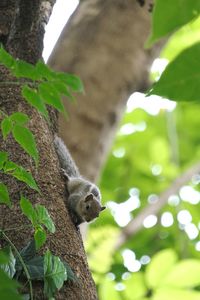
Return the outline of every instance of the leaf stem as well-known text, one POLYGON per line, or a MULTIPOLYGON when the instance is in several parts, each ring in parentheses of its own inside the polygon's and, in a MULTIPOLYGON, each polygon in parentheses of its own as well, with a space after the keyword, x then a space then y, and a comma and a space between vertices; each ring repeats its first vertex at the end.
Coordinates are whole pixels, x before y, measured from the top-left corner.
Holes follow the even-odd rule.
POLYGON ((5 233, 6 232, 1 231, 2 234, 4 238, 10 245, 13 249, 18 257, 21 264, 23 268, 26 275, 27 279, 29 283, 30 293, 30 299, 33 300, 33 291, 32 284, 29 272, 26 266, 22 257, 19 252, 15 246, 9 238, 5 233))
POLYGON ((0 84, 1 86, 6 85, 16 85, 31 84, 36 84, 34 82, 30 81, 23 81, 25 82, 21 81, 23 82, 17 81, 2 81, 4 82, 0 82, 0 84))
POLYGON ((25 225, 18 227, 13 227, 7 228, 2 230, 1 228, 0 230, 0 234, 1 232, 12 231, 20 231, 21 229, 28 228, 32 228, 32 224, 28 224, 30 225, 25 225))

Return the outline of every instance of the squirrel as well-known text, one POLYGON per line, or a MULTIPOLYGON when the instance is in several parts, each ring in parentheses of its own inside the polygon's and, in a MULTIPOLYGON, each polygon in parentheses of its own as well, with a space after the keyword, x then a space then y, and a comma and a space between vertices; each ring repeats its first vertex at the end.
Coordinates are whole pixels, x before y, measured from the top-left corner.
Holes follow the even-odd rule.
POLYGON ((68 200, 68 207, 70 211, 71 216, 76 226, 77 226, 84 222, 89 222, 99 216, 100 212, 104 210, 106 207, 101 205, 101 195, 100 191, 96 185, 82 177, 69 151, 65 145, 62 139, 57 136, 55 136, 54 140, 54 144, 59 160, 66 183, 67 191, 69 195, 68 200))

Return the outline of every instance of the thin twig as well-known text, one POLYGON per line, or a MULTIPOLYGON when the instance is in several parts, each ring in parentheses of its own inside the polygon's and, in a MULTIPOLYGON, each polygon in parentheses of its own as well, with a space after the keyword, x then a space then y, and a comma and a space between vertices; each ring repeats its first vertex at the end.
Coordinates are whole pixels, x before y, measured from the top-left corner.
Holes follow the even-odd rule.
POLYGON ((146 217, 152 214, 157 215, 159 212, 167 202, 170 196, 178 193, 181 187, 189 181, 193 175, 198 174, 200 171, 200 163, 197 163, 190 168, 186 171, 172 183, 172 185, 160 195, 157 202, 155 203, 150 204, 143 209, 140 213, 123 228, 119 235, 115 246, 115 250, 119 249, 128 239, 139 231, 143 226, 143 222, 146 217))

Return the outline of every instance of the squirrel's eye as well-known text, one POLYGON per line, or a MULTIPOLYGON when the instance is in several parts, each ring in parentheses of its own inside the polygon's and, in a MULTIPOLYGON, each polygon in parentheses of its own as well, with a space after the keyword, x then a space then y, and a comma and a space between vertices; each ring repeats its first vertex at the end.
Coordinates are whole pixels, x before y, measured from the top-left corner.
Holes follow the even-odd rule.
POLYGON ((91 205, 86 205, 86 209, 89 210, 90 206, 91 205))

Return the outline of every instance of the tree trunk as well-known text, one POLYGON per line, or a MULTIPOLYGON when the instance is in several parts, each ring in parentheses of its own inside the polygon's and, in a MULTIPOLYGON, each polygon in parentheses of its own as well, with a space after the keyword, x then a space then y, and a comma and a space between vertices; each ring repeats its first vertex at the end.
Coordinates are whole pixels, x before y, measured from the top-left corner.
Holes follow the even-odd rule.
MULTIPOLYGON (((10 230, 8 235, 11 240, 19 250, 27 244, 33 234, 25 225, 29 222, 23 216, 19 206, 20 193, 25 196, 34 204, 39 203, 45 205, 55 223, 56 229, 56 233, 49 236, 46 244, 54 255, 58 256, 69 264, 79 280, 74 283, 67 281, 63 288, 57 294, 56 299, 78 299, 82 300, 97 299, 95 286, 90 274, 80 234, 72 222, 64 204, 65 199, 64 186, 59 170, 59 166, 53 146, 53 129, 49 127, 45 120, 31 107, 25 102, 21 95, 20 84, 11 84, 18 79, 13 78, 4 67, 0 66, 0 110, 9 115, 17 111, 26 113, 31 119, 29 127, 34 134, 36 139, 40 157, 39 162, 39 167, 36 169, 34 162, 29 157, 14 140, 11 135, 4 142, 1 134, 0 139, 1 151, 5 150, 9 152, 9 159, 22 166, 31 172, 36 180, 41 191, 40 195, 27 188, 25 184, 17 182, 7 175, 0 174, 0 180, 8 185, 13 205, 11 210, 3 205, 0 206, 0 228, 2 229, 25 227, 20 231, 14 230, 10 230)), ((50 14, 54 1, 30 0, 14 1, 16 6, 13 11, 13 1, 4 1, 0 5, 2 9, 0 13, 2 15, 7 14, 7 18, 1 19, 0 26, 0 42, 2 42, 6 49, 16 57, 34 63, 41 58, 44 26, 50 14)), ((34 284, 34 285, 34 299, 44 299, 42 284, 34 284)), ((1 237, 0 242, 1 247, 5 246, 5 242, 1 237)))
POLYGON ((69 120, 66 121, 60 114, 59 119, 59 124, 60 134, 70 149, 80 169, 81 173, 92 180, 96 181, 106 158, 125 108, 128 97, 133 91, 144 91, 148 85, 148 79, 149 67, 160 49, 160 45, 149 50, 144 50, 144 45, 150 31, 150 14, 148 10, 149 4, 147 0, 146 6, 141 7, 137 0, 108 0, 104 1, 98 0, 85 0, 80 2, 78 7, 65 27, 48 62, 50 66, 57 70, 65 71, 77 74, 83 81, 85 88, 85 94, 77 96, 77 103, 71 104, 64 102, 69 113, 69 120))

